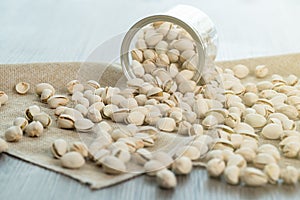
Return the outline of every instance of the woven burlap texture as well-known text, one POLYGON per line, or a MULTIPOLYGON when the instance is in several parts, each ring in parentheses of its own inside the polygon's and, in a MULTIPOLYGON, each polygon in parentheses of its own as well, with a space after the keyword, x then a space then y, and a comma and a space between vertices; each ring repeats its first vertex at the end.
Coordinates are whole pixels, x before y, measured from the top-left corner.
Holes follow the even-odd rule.
MULTIPOLYGON (((50 128, 46 129, 43 135, 38 138, 23 137, 21 141, 17 143, 9 143, 9 147, 8 154, 42 167, 52 170, 70 177, 87 184, 94 189, 98 189, 109 186, 124 181, 141 174, 141 169, 134 165, 133 168, 137 167, 135 172, 140 173, 127 173, 116 176, 108 175, 102 172, 100 168, 89 162, 79 170, 69 170, 61 167, 59 160, 53 158, 50 151, 50 147, 53 141, 58 138, 63 138, 70 144, 74 141, 79 141, 83 139, 79 134, 73 131, 58 129, 55 122, 54 110, 49 109, 46 104, 41 103, 38 97, 34 93, 34 85, 41 82, 50 82, 56 89, 61 88, 57 93, 62 94, 66 94, 65 87, 66 83, 73 79, 86 80, 92 79, 99 80, 102 86, 112 86, 119 85, 124 86, 125 78, 120 67, 116 65, 108 66, 102 63, 98 64, 88 63, 36 63, 34 64, 8 64, 0 65, 0 90, 4 91, 9 95, 9 99, 8 103, 0 108, 0 137, 3 137, 4 131, 10 126, 16 117, 23 116, 26 108, 31 105, 38 105, 53 118, 54 122, 50 128), (14 89, 15 84, 21 81, 25 81, 30 83, 32 87, 27 95, 18 95, 14 89)), ((254 67, 260 64, 264 64, 268 66, 271 74, 276 73, 285 76, 292 73, 300 77, 300 54, 268 57, 246 59, 233 61, 220 62, 216 65, 226 68, 230 68, 237 64, 244 64, 249 67, 252 75, 254 67)), ((171 147, 170 144, 175 145, 181 139, 171 134, 162 134, 159 141, 156 145, 156 149, 163 147, 164 149, 169 148, 171 150, 176 148, 171 147)), ((282 159, 280 163, 283 166, 291 164, 300 168, 300 161, 293 159, 282 159)), ((257 82, 262 80, 256 79, 252 76, 243 81, 257 82)), ((261 139, 260 143, 271 143, 277 145, 277 141, 269 141, 261 139)))

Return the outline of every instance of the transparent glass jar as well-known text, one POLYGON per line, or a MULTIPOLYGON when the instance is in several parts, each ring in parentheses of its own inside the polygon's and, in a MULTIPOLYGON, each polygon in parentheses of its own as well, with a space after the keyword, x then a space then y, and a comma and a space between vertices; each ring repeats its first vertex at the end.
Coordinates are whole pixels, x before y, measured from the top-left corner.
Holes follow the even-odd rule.
POLYGON ((215 60, 217 54, 218 38, 216 29, 214 24, 208 16, 204 13, 198 9, 194 7, 185 5, 178 5, 165 13, 161 14, 152 15, 144 18, 139 21, 132 26, 126 34, 123 40, 121 48, 121 62, 125 76, 130 79, 137 77, 133 71, 131 63, 132 59, 130 52, 134 48, 133 44, 137 39, 139 31, 152 24, 160 22, 169 22, 183 29, 187 32, 194 42, 196 55, 197 53, 196 73, 193 79, 198 82, 200 80, 202 71, 203 71, 204 67, 209 66, 208 64, 215 60))

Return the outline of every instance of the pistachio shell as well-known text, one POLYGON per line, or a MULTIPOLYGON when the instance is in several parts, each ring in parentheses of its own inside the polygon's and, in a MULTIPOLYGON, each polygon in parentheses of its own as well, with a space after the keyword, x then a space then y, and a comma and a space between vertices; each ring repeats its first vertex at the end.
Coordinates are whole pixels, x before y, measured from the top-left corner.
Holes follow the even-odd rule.
POLYGON ((218 177, 222 174, 225 169, 225 162, 223 160, 216 158, 211 159, 209 162, 208 162, 206 167, 208 174, 212 177, 218 177))
POLYGON ((55 94, 55 90, 53 86, 48 83, 40 83, 36 85, 35 91, 37 95, 41 95, 44 89, 49 89, 51 90, 53 94, 55 94))
POLYGON ((52 120, 50 116, 46 113, 44 112, 42 112, 33 116, 33 121, 38 121, 42 124, 44 128, 46 128, 50 126, 51 126, 52 122, 52 120))
POLYGON ((0 105, 1 105, 5 104, 8 100, 8 96, 5 92, 1 91, 0 92, 0 105))
POLYGON ((144 168, 147 175, 151 176, 155 176, 159 171, 166 169, 164 164, 163 164, 160 162, 156 160, 151 160, 149 161, 144 164, 144 168))
POLYGON ((165 170, 167 169, 160 171, 159 171, 156 176, 156 180, 158 184, 161 188, 170 189, 176 187, 177 183, 176 177, 175 176, 173 172, 169 170, 165 170))
POLYGON ((119 158, 112 156, 106 156, 102 162, 103 171, 106 173, 116 175, 122 173, 126 171, 126 167, 124 163, 119 158))
POLYGON ((67 151, 67 142, 65 140, 61 139, 59 139, 55 140, 52 144, 51 149, 52 154, 55 158, 59 158, 64 155, 67 151))
POLYGON ((5 131, 5 136, 4 134, 6 141, 11 142, 17 142, 22 138, 23 134, 23 133, 20 127, 16 126, 13 126, 9 128, 5 131))
POLYGON ((256 187, 265 185, 268 181, 268 179, 266 175, 260 170, 255 168, 250 167, 246 167, 248 168, 243 169, 241 173, 241 178, 245 185, 250 186, 256 186, 256 187))
POLYGON ((38 121, 34 121, 30 123, 29 123, 25 130, 25 133, 30 137, 38 137, 42 134, 44 129, 42 124, 38 121))
POLYGON ((15 89, 17 93, 21 94, 25 94, 29 91, 30 87, 30 84, 26 82, 21 82, 17 84, 16 83, 15 89))
POLYGON ((73 129, 74 127, 75 118, 72 116, 66 114, 61 114, 58 118, 57 120, 57 124, 59 128, 66 129, 73 129))
POLYGON ((88 155, 88 149, 86 145, 84 143, 80 142, 74 142, 71 147, 70 150, 71 151, 75 151, 79 153, 84 157, 87 157, 88 155))
POLYGON ((18 117, 14 120, 13 124, 14 126, 18 126, 19 127, 23 130, 25 130, 26 126, 27 128, 28 123, 27 119, 26 119, 22 117, 18 117))
POLYGON ((87 119, 78 119, 80 120, 76 120, 74 123, 74 128, 75 126, 76 130, 83 132, 87 132, 91 130, 92 130, 93 126, 94 128, 94 124, 91 120, 87 119))
POLYGON ((59 106, 64 106, 68 104, 69 100, 66 96, 60 95, 55 95, 51 97, 47 100, 47 102, 50 108, 57 108, 59 106))
POLYGON ((8 149, 8 145, 6 141, 1 138, 0 139, 0 155, 2 152, 6 152, 8 149))
POLYGON ((163 131, 170 132, 174 131, 175 127, 176 127, 176 123, 174 119, 172 118, 164 117, 166 118, 161 118, 157 121, 156 125, 158 129, 163 131))
POLYGON ((63 155, 60 160, 61 161, 61 165, 66 168, 73 169, 77 169, 81 167, 85 164, 85 160, 84 159, 80 153, 76 152, 72 151, 74 152, 70 152, 63 155))
POLYGON ((33 120, 33 116, 40 113, 41 111, 39 106, 35 105, 31 106, 29 106, 25 111, 25 116, 28 121, 32 121, 33 120))

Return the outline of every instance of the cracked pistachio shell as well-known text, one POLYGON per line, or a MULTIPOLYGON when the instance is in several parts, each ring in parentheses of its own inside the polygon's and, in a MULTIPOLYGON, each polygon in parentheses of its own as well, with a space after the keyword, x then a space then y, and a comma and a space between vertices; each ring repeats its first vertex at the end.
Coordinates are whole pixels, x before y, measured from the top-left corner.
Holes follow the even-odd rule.
POLYGON ((47 102, 50 108, 57 108, 59 106, 63 106, 67 105, 69 101, 68 97, 61 95, 55 95, 51 97, 47 100, 47 102))
POLYGON ((163 38, 163 34, 159 33, 155 33, 154 31, 154 33, 147 35, 146 33, 145 37, 145 41, 148 46, 152 46, 152 47, 159 43, 163 38))
POLYGON ((86 132, 90 131, 94 127, 94 123, 91 120, 87 119, 78 119, 80 120, 75 120, 74 127, 75 127, 77 131, 86 132))
POLYGON ((295 167, 291 166, 287 166, 286 168, 281 170, 280 174, 280 178, 284 179, 283 180, 283 183, 286 184, 296 184, 298 182, 298 178, 299 174, 297 169, 295 167))
POLYGON ((48 89, 44 89, 41 94, 41 98, 40 96, 41 102, 46 103, 47 103, 48 99, 54 95, 52 90, 48 89))
POLYGON ((148 150, 144 148, 140 148, 142 149, 139 149, 135 152, 134 157, 134 159, 138 164, 143 165, 147 162, 151 160, 152 158, 152 153, 148 150))
POLYGON ((283 132, 282 126, 278 124, 272 123, 271 124, 267 124, 262 130, 261 134, 267 139, 272 139, 274 140, 279 139, 283 132))
POLYGON ((254 166, 260 169, 263 169, 267 164, 276 163, 276 162, 275 158, 271 155, 267 153, 261 153, 257 154, 257 155, 253 161, 254 166))
POLYGON ((43 112, 40 113, 33 116, 33 121, 39 121, 43 126, 45 128, 49 127, 52 123, 52 119, 51 118, 47 113, 43 112))
POLYGON ((0 108, 1 106, 1 105, 5 104, 8 100, 8 96, 4 91, 0 91, 0 108))
POLYGON ((166 189, 171 189, 176 187, 177 183, 177 182, 176 178, 173 172, 169 170, 165 169, 166 170, 159 171, 156 175, 156 180, 159 186, 160 187, 166 189))
POLYGON ((80 142, 75 142, 71 145, 70 150, 71 151, 75 151, 81 154, 84 158, 88 156, 88 149, 86 145, 84 143, 80 142))
POLYGON ((206 168, 209 175, 209 176, 214 177, 218 177, 224 172, 225 168, 225 162, 223 160, 216 158, 214 158, 210 160, 207 164, 206 168))
POLYGON ((268 178, 268 182, 272 184, 276 184, 280 176, 280 168, 277 164, 273 163, 269 164, 264 167, 264 172, 268 178))
POLYGON ((234 148, 232 142, 226 139, 225 139, 220 138, 215 140, 212 148, 215 150, 219 150, 217 149, 222 150, 227 149, 233 151, 234 148))
POLYGON ((59 158, 64 155, 67 151, 67 142, 65 140, 61 139, 57 139, 52 143, 51 148, 52 155, 56 158, 59 158))
POLYGON ((292 142, 289 142, 283 146, 282 151, 282 152, 284 156, 289 158, 293 158, 297 157, 300 150, 300 142, 296 141, 292 142))
POLYGON ((85 161, 81 154, 77 152, 73 151, 74 152, 69 152, 63 155, 60 159, 62 167, 70 169, 77 169, 81 167, 85 164, 85 161))
POLYGON ((31 106, 29 106, 25 111, 25 116, 28 121, 32 121, 33 120, 33 116, 40 113, 41 111, 39 106, 35 105, 31 106))
POLYGON ((30 123, 29 123, 25 130, 25 133, 30 137, 38 137, 43 133, 44 129, 42 124, 38 121, 34 121, 30 123))
POLYGON ((126 171, 126 167, 123 161, 116 157, 112 156, 107 156, 103 159, 102 163, 103 171, 108 174, 112 174, 115 175, 120 174, 126 171))
POLYGON ((66 129, 73 129, 74 127, 75 118, 72 116, 66 114, 61 114, 58 118, 57 120, 57 124, 59 128, 66 129))
POLYGON ((164 164, 157 160, 151 160, 147 162, 144 165, 144 169, 147 175, 151 176, 155 176, 159 171, 166 169, 166 166, 164 164))
POLYGON ((25 94, 29 91, 30 87, 30 84, 26 82, 21 82, 17 84, 16 83, 15 89, 18 94, 25 94))
POLYGON ((239 182, 240 168, 235 165, 230 165, 232 166, 227 166, 224 171, 224 178, 226 182, 227 183, 233 185, 237 185, 239 182))
POLYGON ((174 45, 174 48, 182 52, 186 50, 192 49, 191 50, 195 49, 194 48, 194 45, 192 41, 188 39, 182 38, 184 39, 180 39, 174 42, 173 47, 174 45))
POLYGON ((252 167, 246 167, 248 168, 244 168, 241 172, 241 180, 248 186, 252 186, 257 187, 265 185, 268 181, 268 179, 266 175, 260 170, 252 167))
POLYGON ((159 130, 163 131, 170 132, 174 131, 176 127, 176 123, 174 119, 173 118, 165 117, 166 118, 161 118, 156 122, 156 126, 159 130))
POLYGON ((8 149, 8 145, 6 141, 1 138, 0 139, 0 155, 2 152, 6 152, 8 149))
POLYGON ((51 90, 53 94, 55 94, 55 90, 53 86, 51 84, 47 83, 39 83, 38 85, 37 83, 35 90, 36 94, 40 96, 42 94, 43 90, 48 89, 50 89, 51 90))
MULTIPOLYGON (((66 86, 68 93, 72 94, 76 91, 80 91, 78 90, 76 90, 76 89, 80 83, 80 81, 76 80, 72 80, 66 84, 66 86)), ((82 88, 81 92, 83 90, 82 88)))
POLYGON ((187 157, 183 156, 181 157, 180 157, 176 159, 175 160, 172 165, 172 170, 175 174, 179 175, 183 175, 188 174, 190 173, 193 167, 193 165, 191 159, 187 157))
POLYGON ((142 51, 137 49, 133 49, 131 52, 131 56, 133 60, 135 60, 139 62, 143 62, 144 58, 143 53, 142 51))
POLYGON ((13 125, 16 126, 20 127, 22 130, 23 131, 24 131, 28 124, 28 120, 23 117, 19 117, 15 118, 15 120, 13 121, 13 125))

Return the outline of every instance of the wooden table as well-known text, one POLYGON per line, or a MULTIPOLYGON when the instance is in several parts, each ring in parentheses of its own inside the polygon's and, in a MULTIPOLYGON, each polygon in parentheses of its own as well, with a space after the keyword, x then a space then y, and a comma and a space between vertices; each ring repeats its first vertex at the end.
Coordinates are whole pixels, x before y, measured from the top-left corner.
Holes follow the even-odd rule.
MULTIPOLYGON (((0 63, 19 63, 65 61, 84 61, 97 46, 114 35, 124 32, 138 19, 145 15, 166 10, 180 2, 179 0, 149 1, 132 0, 128 1, 116 0, 110 1, 88 0, 45 0, 41 1, 27 0, 1 0, 0 5, 0 63)), ((2 154, 0 158, 0 199, 31 199, 160 199, 172 198, 177 199, 266 199, 299 199, 299 186, 269 186, 261 188, 251 188, 230 186, 217 180, 207 178, 205 170, 195 170, 188 177, 180 177, 178 187, 173 191, 165 191, 158 188, 152 178, 141 176, 109 188, 96 191, 92 191, 87 187, 69 178, 2 154)), ((188 0, 184 2, 200 8, 208 14, 214 21, 218 28, 220 39, 220 46, 217 60, 224 60, 249 57, 300 52, 300 30, 299 26, 300 12, 300 2, 296 0, 283 1, 277 0, 267 0, 263 1, 253 0, 212 0, 208 1, 200 0, 188 0)))

